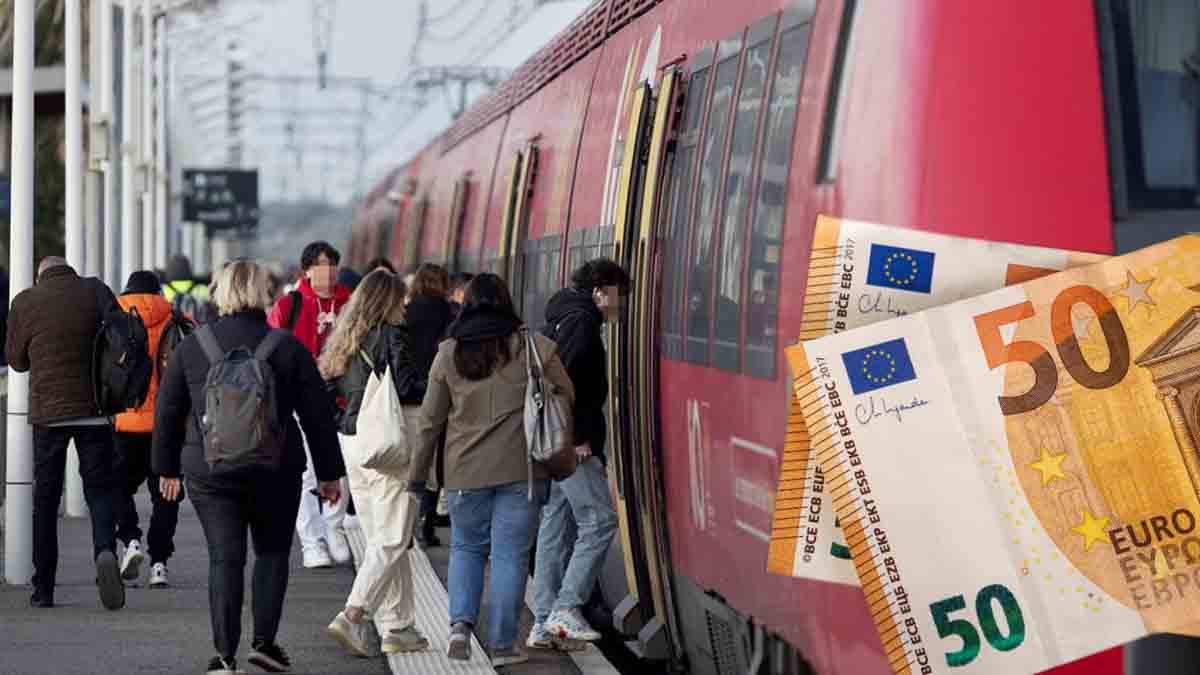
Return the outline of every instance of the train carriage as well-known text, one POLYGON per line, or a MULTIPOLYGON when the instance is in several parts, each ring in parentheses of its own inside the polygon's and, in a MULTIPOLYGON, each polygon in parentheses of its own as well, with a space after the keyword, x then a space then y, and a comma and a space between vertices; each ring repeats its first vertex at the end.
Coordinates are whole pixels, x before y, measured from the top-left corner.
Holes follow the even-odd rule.
MULTIPOLYGON (((428 259, 467 271, 492 270, 508 277, 526 320, 540 323, 545 301, 580 261, 602 254, 616 257, 635 273, 628 319, 609 334, 613 441, 610 470, 622 533, 603 586, 617 625, 640 656, 702 673, 887 672, 887 662, 859 589, 768 575, 765 562, 791 383, 781 352, 799 333, 812 228, 819 213, 959 235, 1109 253, 1171 236, 1196 222, 1200 119, 1200 11, 1191 3, 1066 0, 1051 3, 941 0, 601 0, 367 197, 362 215, 379 199, 393 204, 390 230, 364 216, 355 226, 350 256, 357 264, 382 253, 405 269, 428 259)), ((1122 650, 1111 650, 1054 672, 1122 673, 1122 650)))

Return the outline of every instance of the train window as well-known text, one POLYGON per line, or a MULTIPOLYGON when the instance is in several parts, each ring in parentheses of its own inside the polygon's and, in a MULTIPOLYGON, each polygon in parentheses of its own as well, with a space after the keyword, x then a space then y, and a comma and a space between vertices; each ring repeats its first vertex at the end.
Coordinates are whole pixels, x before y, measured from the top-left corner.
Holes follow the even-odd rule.
POLYGON ((683 359, 681 297, 683 293, 687 242, 687 225, 690 211, 696 152, 704 105, 708 91, 711 50, 697 55, 697 69, 691 76, 686 92, 684 110, 677 145, 669 164, 669 211, 665 221, 669 225, 663 244, 664 257, 663 324, 663 351, 666 358, 683 359))
POLYGON ((824 127, 824 134, 819 161, 818 180, 823 183, 830 183, 836 179, 839 142, 845 122, 845 110, 842 106, 842 95, 846 90, 846 84, 852 69, 848 59, 853 52, 851 43, 854 33, 853 24, 856 13, 856 0, 846 0, 843 10, 840 33, 831 76, 831 89, 827 97, 827 106, 824 127))
POLYGON ((734 91, 738 73, 741 35, 731 40, 722 41, 718 52, 720 59, 716 68, 707 126, 701 148, 695 222, 693 227, 690 266, 687 279, 686 360, 693 363, 707 364, 709 355, 711 283, 713 270, 713 242, 716 225, 716 211, 719 183, 734 100, 734 91))
POLYGON ((456 181, 451 206, 446 232, 446 236, 443 246, 443 256, 446 261, 447 268, 453 271, 458 271, 460 240, 469 193, 469 178, 465 176, 456 181))
POLYGON ((775 374, 780 261, 790 162, 804 66, 809 42, 811 25, 800 25, 781 33, 764 125, 765 131, 759 161, 748 256, 746 324, 746 350, 743 371, 752 376, 774 379, 775 374))
POLYGON ((1138 2, 1117 0, 1096 4, 1105 69, 1105 88, 1108 110, 1110 159, 1115 215, 1126 222, 1118 222, 1115 232, 1118 251, 1132 250, 1195 229, 1195 210, 1200 208, 1200 48, 1200 6, 1195 2, 1138 2))
POLYGON ((775 16, 771 18, 770 31, 763 31, 762 41, 747 50, 734 119, 729 162, 725 177, 724 197, 718 237, 719 263, 716 267, 716 280, 713 365, 719 368, 736 372, 739 366, 740 310, 741 305, 744 240, 744 226, 748 205, 751 173, 770 59, 775 16))

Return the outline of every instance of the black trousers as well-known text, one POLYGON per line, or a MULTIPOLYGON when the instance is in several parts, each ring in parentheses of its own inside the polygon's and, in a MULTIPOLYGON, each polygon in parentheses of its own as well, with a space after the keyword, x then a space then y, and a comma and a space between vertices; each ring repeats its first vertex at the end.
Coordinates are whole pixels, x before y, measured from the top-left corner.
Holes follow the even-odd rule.
POLYGON ((68 443, 73 439, 81 463, 79 468, 92 525, 93 555, 97 556, 104 551, 115 551, 115 530, 113 504, 116 487, 113 477, 113 432, 110 426, 77 426, 55 427, 35 425, 33 429, 34 458, 33 537, 34 589, 43 594, 52 594, 55 586, 58 557, 58 511, 64 487, 68 443))
POLYGON ((151 474, 149 459, 152 437, 150 433, 126 433, 118 432, 115 436, 114 478, 119 484, 114 509, 116 524, 116 539, 127 544, 132 540, 142 540, 143 532, 139 526, 139 520, 134 497, 142 484, 146 484, 151 496, 152 509, 147 540, 147 551, 152 564, 167 561, 175 551, 174 542, 182 493, 178 501, 167 501, 161 496, 158 477, 151 474))
POLYGON ((255 557, 252 581, 252 609, 255 640, 275 641, 281 619, 288 581, 289 558, 299 505, 301 478, 300 474, 265 473, 252 479, 214 483, 188 479, 188 488, 206 538, 210 558, 209 595, 214 644, 219 655, 229 659, 235 657, 241 637, 241 620, 244 592, 244 569, 247 557, 247 530, 253 538, 255 557))

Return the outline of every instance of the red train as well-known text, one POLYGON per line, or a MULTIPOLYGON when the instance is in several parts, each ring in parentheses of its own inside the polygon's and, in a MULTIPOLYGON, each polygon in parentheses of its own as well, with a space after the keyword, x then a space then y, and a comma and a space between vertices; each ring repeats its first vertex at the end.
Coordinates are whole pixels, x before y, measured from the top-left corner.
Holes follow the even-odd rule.
MULTIPOLYGON (((812 228, 818 213, 982 238, 1104 252, 1131 248, 1172 235, 1196 221, 1199 201, 1200 13, 1194 3, 1072 0, 1049 2, 982 0, 599 0, 504 83, 372 192, 360 207, 350 250, 356 264, 382 253, 401 266, 436 260, 454 269, 496 271, 509 277, 528 321, 539 324, 545 301, 580 261, 601 254, 617 257, 635 274, 629 318, 610 335, 614 489, 619 497, 622 532, 604 588, 618 626, 641 656, 698 673, 885 673, 888 668, 859 590, 768 575, 767 542, 788 404, 789 378, 781 350, 798 334, 812 228)), ((1056 670, 1102 674, 1123 672, 1119 649, 1056 670)))

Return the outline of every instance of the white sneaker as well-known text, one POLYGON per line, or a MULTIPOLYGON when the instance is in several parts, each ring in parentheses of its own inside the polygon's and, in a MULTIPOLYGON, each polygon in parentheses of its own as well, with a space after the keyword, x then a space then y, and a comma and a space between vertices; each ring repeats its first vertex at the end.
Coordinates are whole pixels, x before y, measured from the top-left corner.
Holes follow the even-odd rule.
POLYGON ((149 586, 153 588, 169 587, 167 568, 164 563, 154 563, 151 568, 149 580, 149 586))
POLYGON ((121 578, 127 581, 137 580, 139 578, 141 566, 146 557, 141 548, 139 540, 131 540, 126 546, 120 567, 121 573, 121 578))
POLYGON ((351 562, 352 558, 352 553, 346 536, 344 531, 330 529, 327 534, 326 542, 329 554, 334 562, 339 565, 345 564, 351 562))
POLYGON ((323 546, 308 548, 304 548, 302 552, 303 558, 303 566, 308 569, 325 568, 329 568, 333 566, 333 560, 323 546))
POLYGON ((337 615, 327 628, 328 634, 352 655, 362 658, 368 658, 372 656, 367 633, 367 620, 362 620, 357 624, 351 622, 345 615, 344 610, 337 615))
POLYGON ((545 624, 545 629, 551 633, 567 639, 591 642, 598 640, 602 637, 600 633, 591 627, 578 608, 552 611, 545 624))

